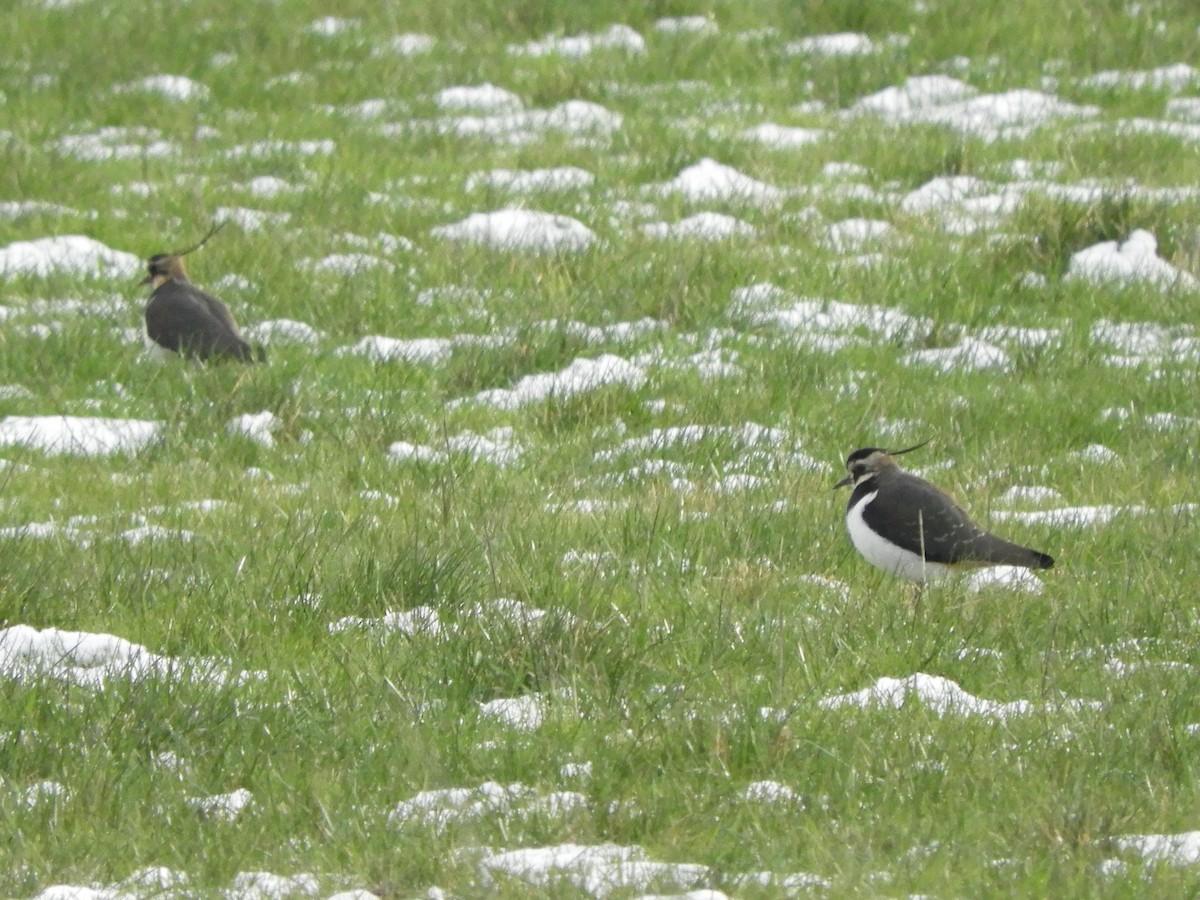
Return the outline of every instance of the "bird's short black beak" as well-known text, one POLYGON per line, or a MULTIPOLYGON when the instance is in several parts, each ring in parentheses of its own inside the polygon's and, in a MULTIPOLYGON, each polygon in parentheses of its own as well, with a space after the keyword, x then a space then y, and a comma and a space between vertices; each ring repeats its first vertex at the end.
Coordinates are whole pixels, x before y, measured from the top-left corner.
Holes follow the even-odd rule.
POLYGON ((140 281, 138 285, 147 285, 152 283, 154 279, 154 275, 150 274, 140 281))
POLYGON ((848 475, 835 484, 832 489, 838 489, 842 487, 847 486, 853 483, 853 476, 848 474, 848 475))

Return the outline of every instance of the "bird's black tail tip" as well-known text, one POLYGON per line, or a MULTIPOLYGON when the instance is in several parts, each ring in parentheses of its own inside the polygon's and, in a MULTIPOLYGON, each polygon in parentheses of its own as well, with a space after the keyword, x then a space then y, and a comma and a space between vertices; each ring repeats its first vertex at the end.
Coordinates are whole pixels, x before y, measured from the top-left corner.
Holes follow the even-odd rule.
POLYGON ((1043 569, 1051 569, 1055 564, 1055 559, 1048 554, 1032 551, 1035 561, 1034 568, 1043 569))

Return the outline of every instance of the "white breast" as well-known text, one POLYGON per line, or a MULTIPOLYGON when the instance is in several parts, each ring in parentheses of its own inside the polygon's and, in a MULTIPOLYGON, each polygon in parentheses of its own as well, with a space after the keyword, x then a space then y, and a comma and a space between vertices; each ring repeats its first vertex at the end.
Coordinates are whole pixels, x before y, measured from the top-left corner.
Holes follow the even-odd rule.
POLYGON ((850 509, 846 516, 846 523, 853 544, 867 561, 891 575, 922 583, 940 578, 950 573, 953 569, 943 564, 926 561, 918 554, 904 549, 885 540, 869 528, 863 518, 863 508, 877 496, 878 490, 864 496, 862 500, 850 509))

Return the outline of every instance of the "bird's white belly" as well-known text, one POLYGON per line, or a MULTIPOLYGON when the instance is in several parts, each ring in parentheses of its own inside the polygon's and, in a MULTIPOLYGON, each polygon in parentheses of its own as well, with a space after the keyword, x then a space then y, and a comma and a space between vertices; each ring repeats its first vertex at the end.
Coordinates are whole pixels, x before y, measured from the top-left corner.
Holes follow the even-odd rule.
POLYGON ((177 357, 177 354, 161 346, 150 337, 147 331, 143 328, 142 333, 143 343, 151 358, 160 362, 164 362, 169 359, 177 357))
POLYGON ((867 561, 891 575, 922 583, 940 578, 953 571, 951 567, 924 559, 918 554, 902 548, 885 540, 868 527, 863 518, 862 509, 876 497, 876 491, 868 494, 847 513, 846 521, 851 540, 856 548, 867 561))

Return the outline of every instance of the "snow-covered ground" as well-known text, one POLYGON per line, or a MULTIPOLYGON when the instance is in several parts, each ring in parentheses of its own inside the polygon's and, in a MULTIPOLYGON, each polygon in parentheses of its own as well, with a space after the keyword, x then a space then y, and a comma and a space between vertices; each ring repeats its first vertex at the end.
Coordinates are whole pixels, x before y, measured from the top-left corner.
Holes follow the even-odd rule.
MULTIPOLYGON (((940 174, 909 190, 875 182, 870 171, 853 164, 827 166, 820 181, 767 182, 720 159, 716 149, 698 151, 669 178, 621 186, 577 164, 524 168, 499 165, 461 173, 461 189, 480 205, 403 239, 381 234, 346 252, 317 253, 296 263, 314 277, 400 276, 407 256, 433 244, 539 258, 605 254, 615 224, 631 242, 710 242, 715 253, 732 242, 761 242, 765 253, 788 257, 764 222, 788 204, 855 198, 885 211, 826 222, 811 208, 814 242, 849 265, 901 261, 913 223, 953 241, 969 234, 1002 234, 1029 197, 1084 203, 1112 196, 1170 206, 1200 201, 1200 187, 1061 180, 1053 167, 1013 158, 1010 179, 940 174)), ((1026 352, 1054 350, 1069 339, 1069 316, 1027 327, 934 320, 857 296, 801 296, 770 281, 765 271, 747 279, 728 296, 724 327, 658 342, 668 323, 649 318, 593 324, 546 319, 529 327, 560 331, 595 347, 564 364, 448 399, 447 411, 480 410, 502 422, 526 407, 608 390, 654 393, 666 373, 685 371, 709 382, 746 377, 740 356, 750 340, 772 339, 826 358, 849 348, 878 347, 931 380, 974 371, 1005 384, 1026 352)), ((951 75, 922 73, 858 98, 815 128, 767 122, 711 125, 714 149, 728 138, 769 156, 805 153, 851 129, 938 126, 990 145, 1021 140, 1048 126, 1083 136, 1100 125, 1101 107, 1060 97, 1051 84, 986 93, 951 75)), ((597 488, 668 473, 672 490, 687 495, 706 477, 716 494, 760 490, 778 464, 804 471, 831 471, 829 460, 785 430, 751 422, 696 422, 627 436, 619 430, 596 437, 597 488), (704 443, 730 451, 718 474, 666 457, 704 443)), ((505 153, 549 138, 575 148, 621 146, 626 117, 602 103, 572 97, 541 109, 510 86, 448 83, 427 99, 432 118, 408 117, 376 97, 329 112, 364 119, 382 139, 413 133, 493 144, 505 153)), ((168 656, 119 636, 11 623, 0 634, 0 677, 24 681, 49 678, 97 691, 118 680, 170 679, 219 686, 255 681, 265 673, 237 671, 224 660, 168 656)), ((720 898, 707 864, 659 861, 638 845, 562 843, 537 847, 477 848, 474 863, 483 892, 501 876, 542 888, 563 884, 594 897, 669 888, 679 896, 720 898)), ((42 404, 41 414, 0 417, 0 448, 20 460, 143 454, 164 436, 165 421, 69 414, 35 383, 0 385, 0 398, 42 404)), ((412 335, 398 316, 394 334, 360 333, 337 343, 310 322, 264 316, 245 329, 255 342, 301 345, 333 365, 440 367, 469 349, 515 346, 522 334, 497 326, 439 336, 412 335)), ((1074 718, 1100 712, 1102 704, 1081 700, 986 699, 939 675, 881 672, 861 688, 814 698, 811 705, 837 715, 872 709, 902 716, 909 707, 1003 723, 1019 717, 1074 718)), ((423 791, 396 803, 382 819, 392 829, 442 828, 473 819, 536 816, 552 821, 591 810, 597 803, 565 772, 562 790, 539 792, 520 783, 482 783, 423 791)), ((74 278, 87 286, 129 281, 143 269, 140 254, 78 234, 50 232, 0 245, 0 286, 21 279, 74 278)), ((1200 291, 1197 277, 1161 254, 1157 235, 1139 228, 1117 240, 1097 241, 1070 256, 1063 282, 1149 291, 1166 301, 1200 291)), ((726 37, 715 20, 698 15, 659 19, 646 36, 621 22, 593 32, 554 34, 505 48, 511 63, 578 65, 605 54, 641 61, 658 41, 726 37)), ((431 605, 328 621, 330 640, 358 632, 436 642, 485 621, 529 629, 556 613, 502 598, 449 619, 431 605)), ((1190 325, 1163 325, 1148 314, 1145 321, 1097 320, 1088 331, 1106 369, 1144 366, 1154 372, 1200 363, 1200 337, 1190 325)), ((478 433, 458 429, 435 443, 398 434, 381 436, 379 453, 399 466, 522 466, 531 451, 509 424, 478 433)), ((1102 528, 1119 517, 1162 512, 1142 505, 1071 505, 1057 488, 1031 484, 1009 488, 990 519, 1066 529, 1102 528)), ((80 125, 48 140, 44 150, 86 163, 177 158, 185 149, 151 128, 80 125)), ((88 547, 105 535, 128 541, 191 541, 197 533, 141 519, 114 533, 82 520, 7 523, 0 528, 0 543, 11 538, 60 538, 88 547)), ((7 340, 36 343, 96 305, 60 301, 24 304, 14 299, 0 305, 7 340)), ((145 868, 112 885, 46 887, 42 900, 189 894, 187 873, 145 868)), ((325 896, 366 900, 367 889, 335 890, 321 874, 237 874, 224 893, 231 897, 325 896)), ((479 718, 516 733, 535 734, 570 705, 560 695, 533 693, 480 703, 479 718)), ((1077 80, 1080 89, 1153 89, 1178 95, 1200 90, 1198 70, 1182 62, 1145 71, 1105 71, 1077 80)), ((864 59, 905 44, 907 37, 838 33, 804 36, 781 47, 786 57, 864 59)), ((191 77, 159 72, 105 88, 154 103, 213 105, 218 92, 191 77)), ((1165 105, 1166 118, 1125 119, 1103 126, 1200 142, 1200 97, 1178 96, 1165 105)), ((264 140, 225 146, 224 156, 248 163, 333 157, 335 139, 264 140)), ((1200 833, 1122 835, 1116 848, 1177 866, 1200 863, 1200 833)), ((285 426, 277 414, 264 409, 232 416, 226 433, 273 453, 285 426)), ((829 889, 824 874, 746 871, 724 881, 782 893, 829 889)), ((484 316, 495 295, 448 281, 422 287, 416 305, 458 304, 484 316)), ((231 823, 255 807, 254 796, 242 788, 188 799, 196 814, 231 823)), ((304 226, 286 212, 229 205, 214 214, 249 233, 304 226)), ((312 188, 300 178, 258 173, 236 187, 264 205, 312 188)), ((1166 433, 1195 432, 1194 415, 1113 408, 1106 415, 1166 433)), ((28 198, 0 203, 0 219, 49 221, 78 212, 46 199, 28 198)), ((1026 572, 988 570, 974 576, 969 589, 1038 592, 1043 582, 1026 572)), ((802 787, 755 780, 741 794, 743 802, 802 807, 802 787)), ((437 47, 437 36, 403 33, 374 46, 375 55, 420 56, 437 47)), ((327 15, 306 26, 309 37, 330 41, 362 35, 362 22, 327 15)), ((71 803, 72 787, 48 780, 24 789, 20 804, 71 803)), ((123 330, 97 331, 116 357, 140 341, 136 311, 123 330)), ((571 550, 562 563, 615 571, 621 561, 571 550)), ((1115 452, 1096 444, 1071 457, 1080 466, 1115 464, 1115 452)), ((368 200, 386 209, 406 202, 404 184, 374 190, 368 200)), ((842 387, 852 397, 870 380, 846 370, 842 387)), ((118 184, 113 197, 146 195, 148 185, 118 184)), ((607 500, 573 500, 577 512, 603 508, 607 500)), ((1047 276, 1030 272, 1023 285, 1044 289, 1047 276)), ((834 594, 847 586, 812 572, 834 594)), ((1190 500, 1165 511, 1195 513, 1190 500)), ((226 287, 245 290, 252 283, 235 278, 226 287)))

